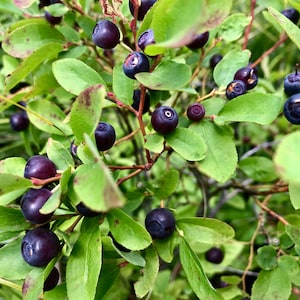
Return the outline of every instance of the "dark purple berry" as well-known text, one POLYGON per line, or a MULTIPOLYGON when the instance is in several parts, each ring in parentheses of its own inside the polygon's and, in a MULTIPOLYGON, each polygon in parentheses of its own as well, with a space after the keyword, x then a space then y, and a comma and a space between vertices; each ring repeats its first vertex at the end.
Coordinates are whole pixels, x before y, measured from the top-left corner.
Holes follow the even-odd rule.
POLYGON ((111 233, 110 231, 108 234, 109 238, 110 236, 115 247, 119 250, 123 252, 129 252, 132 251, 123 246, 115 240, 112 234, 111 233))
POLYGON ((177 113, 172 107, 166 106, 160 106, 159 108, 155 109, 151 117, 151 122, 153 129, 159 133, 164 134, 168 134, 172 132, 177 127, 178 123, 178 117, 177 113))
POLYGON ((138 45, 141 50, 144 51, 146 47, 147 46, 155 43, 154 34, 153 30, 152 29, 148 29, 142 33, 138 39, 138 45))
POLYGON ((35 155, 28 160, 25 166, 24 175, 25 178, 29 178, 47 179, 55 176, 56 174, 56 167, 54 163, 51 160, 44 156, 40 155, 35 155))
POLYGON ((153 239, 165 239, 171 236, 173 233, 175 229, 175 218, 174 216, 168 209, 164 208, 156 208, 148 213, 145 220, 145 226, 147 230, 150 234, 153 239))
POLYGON ((205 115, 205 109, 203 105, 199 103, 194 103, 190 105, 189 106, 187 110, 187 117, 192 121, 199 121, 203 119, 205 115))
POLYGON ((120 40, 120 32, 118 28, 115 24, 110 21, 106 20, 100 20, 96 25, 93 30, 92 37, 93 42, 99 47, 103 49, 111 49, 117 46, 120 40))
POLYGON ((39 3, 38 7, 40 8, 38 9, 42 9, 43 7, 51 5, 51 1, 49 0, 40 0, 39 3))
POLYGON ((21 246, 21 252, 24 259, 29 265, 39 267, 43 267, 47 265, 53 258, 57 256, 60 250, 60 243, 58 238, 55 233, 45 228, 38 227, 34 229, 27 232, 22 241, 21 246))
POLYGON ((105 151, 111 148, 113 145, 116 139, 116 136, 114 128, 108 123, 104 122, 100 122, 97 127, 95 131, 95 138, 97 147, 99 151, 105 151))
POLYGON ((298 71, 298 66, 297 64, 295 72, 287 75, 284 80, 284 91, 287 96, 291 96, 294 94, 300 93, 300 74, 298 71))
POLYGON ((94 211, 89 208, 81 202, 77 205, 76 204, 76 208, 80 215, 87 217, 93 217, 101 215, 101 213, 99 212, 94 211))
POLYGON ((247 90, 246 86, 244 82, 240 80, 233 80, 227 85, 226 90, 226 95, 227 99, 231 100, 232 99, 246 93, 247 91, 247 90))
POLYGON ((46 10, 44 15, 46 20, 52 25, 56 25, 60 23, 61 23, 62 19, 62 17, 60 16, 54 16, 52 15, 47 11, 46 10))
POLYGON ((300 93, 297 93, 288 98, 284 105, 283 112, 286 118, 290 123, 295 124, 300 124, 300 93))
POLYGON ((217 64, 222 60, 223 56, 219 54, 215 54, 210 58, 209 63, 211 69, 214 69, 217 64))
POLYGON ((257 84, 258 80, 258 78, 256 70, 252 68, 248 67, 243 67, 236 72, 234 76, 234 80, 240 80, 244 82, 246 86, 247 90, 253 89, 257 84))
POLYGON ((205 252, 205 256, 206 260, 210 262, 215 264, 219 264, 223 261, 224 255, 223 251, 221 249, 216 247, 212 247, 212 248, 205 252))
POLYGON ((44 283, 43 289, 44 291, 48 291, 54 289, 57 285, 60 277, 58 269, 55 267, 54 267, 49 274, 44 283))
POLYGON ((199 49, 204 47, 207 42, 209 38, 209 33, 207 30, 206 32, 196 35, 192 41, 186 46, 190 49, 199 49))
POLYGON ((34 224, 40 224, 48 222, 53 214, 54 213, 44 214, 40 213, 40 210, 50 197, 52 194, 49 190, 45 188, 40 188, 42 189, 29 189, 23 196, 20 203, 21 209, 22 212, 26 220, 34 224))
MULTIPOLYGON (((157 1, 155 0, 141 0, 140 3, 141 3, 139 8, 138 9, 138 13, 137 20, 141 21, 142 19, 143 21, 144 17, 148 11, 154 4, 157 1)), ((132 15, 133 17, 134 15, 134 7, 131 1, 129 0, 129 8, 132 15)))
MULTIPOLYGON (((141 90, 134 90, 133 97, 133 102, 131 106, 137 111, 139 111, 140 100, 141 94, 141 90)), ((150 97, 148 93, 145 93, 145 97, 143 111, 142 113, 144 114, 149 110, 150 106, 150 97)))
POLYGON ((11 115, 10 119, 10 123, 11 127, 14 131, 23 131, 28 128, 30 122, 27 114, 26 111, 19 111, 21 112, 17 112, 11 115))
POLYGON ((139 52, 135 51, 137 52, 131 52, 126 58, 123 64, 123 70, 126 76, 127 76, 132 79, 135 79, 135 75, 138 73, 143 72, 149 72, 150 68, 149 60, 148 60, 147 56, 142 53, 143 52, 139 52))
POLYGON ((288 8, 280 12, 282 13, 282 14, 295 24, 297 24, 299 20, 299 16, 300 16, 298 11, 293 8, 288 8))

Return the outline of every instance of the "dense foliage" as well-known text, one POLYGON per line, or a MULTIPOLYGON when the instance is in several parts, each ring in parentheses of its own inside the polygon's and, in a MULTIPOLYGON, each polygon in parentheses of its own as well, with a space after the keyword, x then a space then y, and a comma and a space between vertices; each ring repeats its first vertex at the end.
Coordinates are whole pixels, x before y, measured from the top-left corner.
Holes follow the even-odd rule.
POLYGON ((0 299, 55 300, 190 299, 214 300, 263 299, 300 299, 300 214, 300 130, 300 78, 298 71, 300 40, 299 18, 300 4, 298 0, 231 0, 227 1, 215 0, 1 0, 0 103, 0 299))

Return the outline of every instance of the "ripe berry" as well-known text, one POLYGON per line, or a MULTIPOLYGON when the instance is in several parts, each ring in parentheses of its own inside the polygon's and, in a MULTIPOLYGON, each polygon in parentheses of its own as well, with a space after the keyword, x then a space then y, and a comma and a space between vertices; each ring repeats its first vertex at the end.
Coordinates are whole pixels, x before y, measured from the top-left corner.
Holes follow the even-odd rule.
POLYGON ((199 121, 203 119, 205 115, 205 109, 203 105, 199 103, 194 103, 190 105, 189 106, 187 110, 187 117, 192 121, 199 121))
POLYGON ((286 118, 290 123, 295 124, 300 124, 300 93, 292 95, 290 98, 288 98, 284 105, 283 112, 286 118))
POLYGON ((44 291, 48 291, 54 289, 57 285, 60 277, 58 269, 55 267, 54 267, 49 274, 44 283, 43 289, 44 291))
POLYGON ((29 191, 24 194, 20 202, 21 210, 25 218, 25 219, 34 224, 40 224, 48 222, 53 214, 54 213, 44 214, 40 213, 40 210, 52 194, 49 190, 45 188, 40 188, 42 189, 29 189, 29 191))
POLYGON ((57 17, 52 15, 47 11, 46 10, 44 16, 47 21, 52 25, 56 25, 60 23, 62 21, 62 17, 60 16, 57 17))
POLYGON ((116 139, 116 136, 114 128, 109 124, 105 122, 100 122, 97 127, 94 134, 95 136, 96 144, 99 151, 105 151, 111 148, 113 145, 116 139))
POLYGON ((54 163, 48 158, 42 155, 33 155, 27 162, 25 166, 24 175, 25 178, 29 178, 30 179, 32 177, 40 179, 47 179, 55 176, 56 174, 56 167, 54 163))
POLYGON ((94 211, 89 208, 81 202, 77 205, 76 204, 76 208, 80 215, 87 217, 94 217, 99 215, 102 213, 94 211))
POLYGON ((166 106, 160 106, 159 108, 155 109, 151 117, 151 122, 153 129, 159 133, 163 134, 167 134, 172 132, 177 127, 178 123, 178 117, 177 113, 172 107, 166 106))
POLYGON ((24 175, 25 178, 29 178, 47 179, 55 176, 56 174, 56 167, 54 163, 51 160, 44 156, 40 155, 35 155, 30 158, 27 162, 25 166, 24 175))
POLYGON ((212 263, 217 264, 221 263, 223 261, 224 255, 223 251, 219 248, 215 247, 213 247, 206 252, 205 251, 205 256, 206 260, 212 263))
POLYGON ((284 92, 285 92, 287 96, 291 96, 294 94, 300 93, 300 74, 298 71, 298 63, 296 66, 295 72, 287 75, 284 80, 284 92))
POLYGON ((93 30, 92 37, 93 42, 99 47, 103 49, 111 49, 115 47, 116 47, 120 40, 120 32, 118 28, 115 24, 110 21, 106 20, 100 20, 96 25, 93 30))
POLYGON ((258 80, 258 78, 256 70, 252 68, 248 67, 243 67, 236 72, 234 76, 234 80, 240 80, 244 82, 246 86, 247 90, 253 89, 257 84, 258 80))
POLYGON ((22 241, 21 246, 21 252, 24 259, 29 265, 38 267, 42 267, 47 265, 53 258, 57 256, 60 250, 60 243, 58 238, 55 233, 45 228, 40 227, 34 229, 27 232, 22 241))
POLYGON ((143 52, 139 52, 135 51, 137 52, 131 52, 126 58, 123 64, 123 70, 126 76, 127 76, 132 79, 135 79, 135 75, 138 73, 143 72, 149 72, 150 68, 149 60, 148 60, 147 56, 142 53, 143 52))
POLYGON ((155 43, 154 34, 153 30, 151 29, 150 29, 143 32, 138 39, 138 46, 143 52, 147 45, 153 44, 155 43))
POLYGON ((219 54, 215 54, 210 58, 209 63, 211 69, 214 69, 217 64, 222 60, 223 56, 219 54))
MULTIPOLYGON (((141 21, 142 19, 143 21, 144 17, 148 11, 154 4, 157 1, 155 0, 141 0, 140 3, 141 3, 139 8, 138 9, 138 13, 137 20, 141 21)), ((131 1, 129 1, 129 8, 132 15, 133 17, 134 15, 134 7, 131 1)))
POLYGON ((39 3, 38 7, 40 8, 38 9, 41 9, 46 6, 51 5, 51 1, 49 0, 40 0, 39 3))
POLYGON ((288 8, 280 12, 282 13, 282 14, 295 24, 297 24, 299 20, 299 16, 300 16, 298 11, 293 8, 288 8))
POLYGON ((243 81, 239 80, 233 80, 227 85, 226 90, 226 95, 227 99, 231 100, 232 99, 246 93, 247 89, 245 84, 243 81))
POLYGON ((21 112, 17 112, 11 115, 10 119, 10 123, 11 127, 14 131, 24 131, 29 125, 29 119, 27 114, 26 111, 19 111, 21 112))
POLYGON ((204 47, 207 42, 209 38, 209 33, 207 30, 206 32, 196 35, 192 41, 188 44, 186 46, 190 49, 199 49, 204 47))
MULTIPOLYGON (((141 91, 139 90, 134 90, 133 97, 133 102, 131 106, 137 111, 139 110, 140 100, 141 95, 141 91)), ((150 97, 148 93, 145 93, 145 97, 143 110, 143 114, 144 114, 149 110, 150 106, 150 97)))
POLYGON ((113 243, 116 248, 121 251, 125 252, 129 252, 132 251, 123 246, 115 240, 110 231, 108 234, 108 235, 112 240, 113 243))
POLYGON ((153 239, 165 239, 172 235, 175 229, 175 218, 174 216, 168 209, 164 208, 156 208, 148 213, 145 220, 145 225, 147 230, 150 234, 153 239))

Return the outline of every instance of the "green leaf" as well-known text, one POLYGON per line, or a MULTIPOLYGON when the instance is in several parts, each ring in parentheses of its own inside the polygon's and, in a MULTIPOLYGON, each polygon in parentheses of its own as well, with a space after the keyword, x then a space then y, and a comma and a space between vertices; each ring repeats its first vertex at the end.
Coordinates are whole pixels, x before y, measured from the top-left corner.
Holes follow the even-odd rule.
POLYGON ((291 203, 293 206, 295 210, 300 209, 300 183, 289 183, 289 187, 288 187, 290 198, 291 203))
POLYGON ((42 268, 34 268, 26 277, 23 284, 22 290, 23 300, 31 300, 38 299, 41 297, 43 290, 44 278, 43 273, 44 269, 42 268))
POLYGON ((197 161, 201 160, 206 156, 207 152, 207 147, 201 135, 194 131, 189 128, 176 128, 173 132, 165 136, 167 143, 179 154, 185 159, 191 161, 197 161))
POLYGON ((281 141, 276 150, 274 157, 274 161, 276 169, 281 178, 286 181, 293 184, 300 185, 300 169, 297 167, 300 163, 299 150, 300 152, 300 132, 296 131, 284 137, 281 141))
POLYGON ((173 259, 174 255, 174 250, 177 245, 175 236, 173 235, 167 239, 159 240, 158 239, 153 241, 153 244, 155 248, 158 253, 159 257, 163 260, 168 263, 171 263, 173 259))
POLYGON ((270 182, 276 179, 277 177, 273 163, 271 160, 265 157, 257 156, 253 156, 255 157, 249 157, 244 159, 239 162, 239 166, 240 168, 248 177, 260 182, 270 182))
POLYGON ((93 218, 84 218, 83 222, 81 226, 80 235, 73 248, 70 256, 67 262, 66 273, 66 278, 68 299, 72 300, 83 299, 94 299, 99 275, 100 273, 102 261, 102 252, 101 235, 98 222, 93 218))
POLYGON ((33 186, 30 180, 20 176, 18 176, 11 174, 0 173, 0 205, 5 205, 11 202, 20 196, 29 188, 33 186))
POLYGON ((4 207, 5 206, 0 206, 0 233, 22 231, 30 227, 30 225, 25 219, 23 215, 19 209, 4 207))
POLYGON ((215 119, 216 123, 222 124, 225 122, 252 122, 264 125, 270 124, 272 122, 276 119, 280 111, 281 107, 281 98, 275 95, 263 93, 251 92, 237 97, 232 100, 228 101, 215 119))
POLYGON ((63 135, 63 136, 72 134, 71 128, 69 126, 65 121, 66 116, 62 110, 54 103, 43 99, 32 101, 27 105, 27 112, 31 123, 38 128, 43 131, 54 134, 63 135))
POLYGON ((146 264, 143 270, 143 275, 134 285, 134 289, 137 297, 139 298, 143 298, 149 292, 150 292, 154 285, 159 269, 159 261, 158 256, 156 252, 153 247, 148 247, 145 252, 146 264))
POLYGON ((260 271, 257 280, 255 281, 252 289, 251 300, 285 300, 289 299, 289 296, 291 292, 291 283, 289 278, 286 272, 278 267, 273 270, 268 271, 264 270, 260 271))
POLYGON ((107 213, 107 217, 109 224, 111 232, 116 241, 126 248, 132 250, 140 250, 144 249, 150 245, 152 241, 151 237, 145 228, 139 223, 120 209, 112 209, 107 213))
POLYGON ((262 246, 264 247, 260 247, 257 251, 256 261, 261 268, 265 270, 269 270, 274 269, 277 265, 277 253, 274 247, 272 246, 262 246))
POLYGON ((175 169, 170 169, 162 174, 159 179, 158 183, 158 187, 155 191, 155 195, 160 199, 165 199, 174 193, 179 181, 179 172, 175 169))
POLYGON ((21 254, 21 243, 22 237, 21 237, 7 244, 0 248, 0 266, 1 264, 0 273, 0 278, 3 278, 7 280, 20 280, 24 279, 29 272, 34 268, 27 264, 24 260, 21 254))
POLYGON ((289 255, 283 255, 278 258, 278 264, 279 268, 283 269, 290 277, 292 277, 298 274, 300 270, 299 264, 297 258, 293 256, 289 255))
POLYGON ((184 238, 191 244, 198 244, 196 243, 215 245, 221 245, 226 242, 234 238, 235 233, 232 227, 227 224, 226 223, 216 219, 195 217, 191 217, 187 218, 177 219, 176 223, 179 229, 183 231, 184 238))
POLYGON ((244 14, 240 13, 236 13, 231 15, 224 20, 219 29, 218 34, 224 40, 229 42, 234 41, 238 39, 244 34, 244 30, 245 28, 249 23, 252 17, 248 17, 244 14))
POLYGON ((168 60, 166 61, 162 61, 151 73, 147 72, 139 73, 135 75, 136 79, 141 83, 150 89, 157 90, 177 90, 185 86, 189 82, 191 75, 191 71, 190 67, 186 64, 180 63, 174 61, 168 60))
POLYGON ((285 225, 285 231, 291 239, 295 244, 298 247, 300 247, 300 228, 297 226, 292 225, 288 224, 289 225, 285 225))
POLYGON ((162 152, 164 147, 164 137, 161 135, 154 133, 156 134, 147 135, 146 137, 146 141, 144 145, 145 148, 153 152, 158 153, 162 152))
POLYGON ((133 102, 133 97, 134 81, 124 74, 123 68, 122 65, 116 65, 113 69, 113 91, 116 97, 122 102, 127 105, 131 105, 133 102))
POLYGON ((249 50, 245 50, 241 51, 241 50, 234 49, 234 50, 229 51, 215 67, 213 72, 213 76, 214 80, 219 87, 226 87, 230 81, 232 81, 235 73, 237 70, 245 66, 249 63, 250 54, 251 54, 249 50))
MULTIPOLYGON (((58 30, 51 26, 46 21, 42 23, 39 21, 34 22, 26 24, 11 31, 4 39, 2 45, 3 50, 12 56, 20 58, 25 58, 29 56, 36 50, 50 43, 58 43, 62 44, 64 40, 63 36, 58 30)), ((50 52, 52 51, 48 49, 50 52)))
POLYGON ((24 176, 24 171, 26 163, 26 161, 24 158, 20 157, 10 157, 0 161, 0 173, 6 173, 19 176, 22 177, 24 176))
POLYGON ((205 273, 204 272, 199 259, 197 255, 193 251, 187 242, 182 238, 179 246, 179 250, 180 260, 184 271, 188 281, 192 289, 199 299, 212 300, 223 300, 222 295, 217 292, 210 283, 205 273))
POLYGON ((70 125, 77 140, 78 143, 84 141, 84 134, 91 135, 93 134, 99 122, 102 110, 105 94, 105 88, 101 85, 94 85, 96 86, 91 86, 80 93, 76 100, 73 104, 71 111, 70 120, 70 125))
POLYGON ((49 59, 54 58, 58 55, 59 52, 63 50, 61 43, 53 42, 45 45, 32 52, 32 54, 25 59, 14 71, 7 79, 6 82, 5 91, 8 91, 25 78, 34 70, 38 67, 45 61, 49 59))
POLYGON ((282 28, 297 47, 300 49, 300 32, 299 27, 287 18, 281 13, 275 10, 274 8, 270 7, 268 9, 271 15, 274 19, 282 28))
POLYGON ((55 77, 58 82, 64 89, 73 94, 78 95, 91 86, 101 84, 105 85, 105 82, 99 74, 93 69, 83 62, 79 60, 71 58, 61 59, 54 62, 52 66, 53 72, 55 77), (68 76, 65 75, 68 74, 68 76))
POLYGON ((59 142, 51 138, 48 140, 47 147, 47 154, 48 158, 54 162, 56 166, 59 170, 64 170, 68 168, 69 167, 74 167, 74 161, 71 154, 69 150, 68 150, 59 142))
POLYGON ((237 154, 235 145, 234 140, 233 132, 231 128, 226 126, 218 126, 211 122, 207 121, 202 121, 198 123, 194 123, 189 127, 195 131, 202 136, 206 143, 207 147, 207 155, 202 161, 198 162, 199 167, 200 171, 220 182, 225 182, 231 177, 235 170, 237 165, 237 154))

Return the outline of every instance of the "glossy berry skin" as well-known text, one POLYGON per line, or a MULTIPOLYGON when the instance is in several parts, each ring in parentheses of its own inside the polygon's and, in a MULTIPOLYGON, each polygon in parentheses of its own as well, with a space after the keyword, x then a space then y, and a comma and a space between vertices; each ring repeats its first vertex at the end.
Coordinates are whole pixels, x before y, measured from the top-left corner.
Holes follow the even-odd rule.
POLYGON ((97 127, 94 134, 95 136, 96 144, 99 151, 105 151, 111 148, 113 145, 116 139, 116 135, 115 130, 109 123, 104 122, 100 122, 97 127))
POLYGON ((138 45, 141 50, 144 51, 146 47, 147 46, 155 43, 154 34, 153 30, 151 29, 145 31, 139 36, 138 41, 138 45))
POLYGON ((27 114, 26 111, 19 111, 21 112, 17 112, 11 115, 10 120, 10 124, 11 128, 15 131, 23 131, 27 129, 29 125, 30 122, 27 114))
POLYGON ((43 267, 47 265, 53 258, 57 256, 60 250, 60 243, 58 238, 55 233, 50 230, 45 228, 40 227, 29 231, 26 234, 23 238, 21 245, 21 252, 24 259, 29 265, 39 267, 43 267))
POLYGON ((211 69, 214 69, 217 64, 222 60, 223 56, 219 54, 215 54, 210 58, 209 63, 211 69))
MULTIPOLYGON (((141 0, 141 4, 139 8, 138 9, 138 13, 137 20, 141 21, 145 18, 144 17, 148 11, 154 4, 157 1, 155 0, 141 0)), ((129 8, 132 15, 133 17, 134 15, 134 7, 131 1, 129 1, 129 8)))
POLYGON ((284 105, 283 111, 284 115, 286 118, 290 123, 299 125, 300 123, 300 93, 292 95, 290 98, 288 98, 284 105))
POLYGON ((101 213, 99 212, 94 211, 89 208, 81 202, 77 205, 76 204, 76 208, 80 215, 87 217, 93 217, 101 215, 101 213))
POLYGON ((248 67, 243 67, 236 72, 234 76, 234 80, 240 80, 244 82, 246 86, 247 90, 253 89, 257 84, 258 80, 258 78, 256 70, 252 68, 248 67))
POLYGON ((226 96, 228 100, 230 100, 239 96, 246 93, 247 91, 247 90, 246 86, 244 82, 240 80, 233 80, 227 85, 226 90, 226 96))
POLYGON ((123 64, 123 70, 126 76, 127 76, 132 79, 135 79, 135 75, 138 73, 143 72, 149 72, 150 68, 149 60, 148 59, 146 55, 141 52, 134 51, 136 52, 131 52, 126 58, 123 64))
POLYGON ((150 234, 153 239, 165 239, 171 236, 173 233, 175 229, 175 218, 174 216, 168 209, 164 208, 156 208, 148 213, 145 220, 145 226, 147 230, 150 234))
POLYGON ((203 105, 199 103, 194 103, 190 105, 189 106, 187 110, 187 117, 192 121, 199 121, 203 119, 205 115, 205 109, 203 105))
POLYGON ((186 46, 190 49, 199 49, 204 47, 207 42, 209 38, 209 33, 207 30, 206 32, 196 35, 192 41, 186 46))
POLYGON ((161 134, 168 134, 175 130, 178 124, 178 117, 177 113, 172 107, 168 106, 161 106, 153 111, 151 118, 151 122, 153 129, 157 132, 161 134))
POLYGON ((49 274, 44 283, 43 289, 44 291, 48 291, 54 289, 57 285, 60 277, 58 269, 55 267, 54 267, 49 274))
POLYGON ((59 16, 57 17, 52 15, 47 11, 46 10, 44 16, 48 23, 52 25, 56 25, 60 23, 61 23, 63 17, 59 16))
POLYGON ((111 49, 117 46, 120 40, 120 32, 118 28, 115 24, 110 21, 106 20, 100 20, 96 25, 93 30, 92 37, 93 42, 99 47, 103 49, 111 49))
POLYGON ((287 75, 284 80, 284 91, 287 96, 291 96, 295 94, 300 93, 300 73, 296 70, 295 72, 287 75))
MULTIPOLYGON (((133 102, 131 106, 137 111, 139 111, 140 100, 141 94, 141 90, 134 90, 133 97, 133 102)), ((144 114, 149 110, 150 106, 150 97, 148 93, 145 93, 145 97, 143 111, 142 113, 144 114)))
POLYGON ((295 24, 297 24, 299 20, 299 18, 300 16, 298 11, 293 8, 288 8, 280 12, 282 13, 282 14, 295 24))
POLYGON ((223 252, 220 248, 214 247, 213 247, 206 252, 205 253, 205 259, 210 262, 215 264, 219 264, 223 261, 224 257, 224 253, 223 252))
POLYGON ((56 174, 56 167, 54 163, 51 160, 44 156, 40 155, 35 155, 30 158, 27 162, 25 166, 24 175, 25 178, 29 178, 47 179, 55 176, 56 174))
POLYGON ((29 189, 23 196, 20 203, 22 213, 27 221, 34 224, 42 224, 48 222, 53 214, 54 213, 47 214, 43 214, 39 212, 39 211, 47 201, 50 197, 52 194, 49 190, 45 188, 40 188, 42 189, 29 189))

